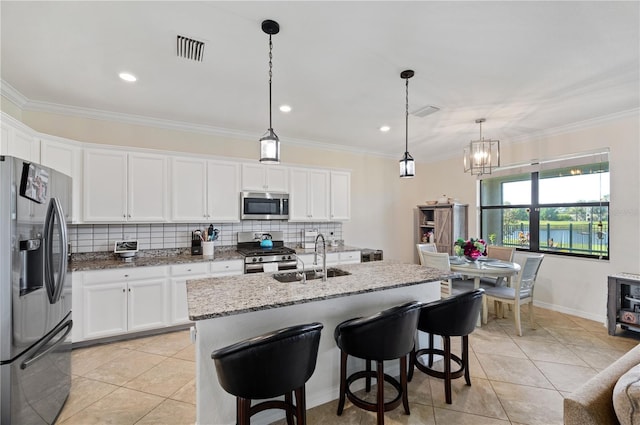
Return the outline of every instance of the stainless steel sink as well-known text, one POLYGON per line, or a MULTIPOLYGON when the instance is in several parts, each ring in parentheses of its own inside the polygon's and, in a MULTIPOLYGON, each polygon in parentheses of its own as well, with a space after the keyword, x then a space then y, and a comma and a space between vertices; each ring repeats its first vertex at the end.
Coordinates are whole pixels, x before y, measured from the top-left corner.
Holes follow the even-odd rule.
MULTIPOLYGON (((301 281, 302 279, 301 275, 297 272, 285 272, 283 273, 277 273, 273 275, 274 279, 284 283, 301 281)), ((327 268, 327 278, 337 277, 340 276, 351 275, 351 273, 337 268, 327 268)), ((322 273, 311 270, 304 271, 306 280, 322 279, 322 273)))

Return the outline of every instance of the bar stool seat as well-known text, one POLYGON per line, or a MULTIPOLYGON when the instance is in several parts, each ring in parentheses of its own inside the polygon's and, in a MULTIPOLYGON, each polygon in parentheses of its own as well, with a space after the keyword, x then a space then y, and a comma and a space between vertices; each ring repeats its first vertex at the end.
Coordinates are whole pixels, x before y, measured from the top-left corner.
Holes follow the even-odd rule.
POLYGON ((407 358, 413 347, 421 303, 415 301, 388 309, 368 317, 351 319, 341 323, 335 328, 334 337, 341 352, 340 381, 340 392, 337 416, 341 415, 343 411, 346 397, 356 406, 363 409, 376 412, 378 425, 384 424, 384 412, 395 409, 402 401, 406 415, 410 414, 408 402, 407 387, 407 358), (372 403, 357 397, 350 389, 352 383, 359 379, 365 378, 366 392, 370 391, 372 377, 376 379, 377 387, 376 402, 372 403), (347 377, 347 360, 349 355, 366 360, 366 370, 356 372, 347 377), (400 381, 384 373, 383 361, 400 359, 400 381), (392 401, 384 402, 384 381, 392 385, 397 391, 397 395, 392 401), (377 366, 376 371, 371 371, 371 361, 375 361, 377 366))
POLYGON ((211 356, 215 364, 218 380, 223 389, 236 397, 237 425, 250 425, 250 416, 267 409, 282 409, 286 411, 287 424, 292 425, 295 414, 297 425, 305 425, 306 418, 305 384, 315 370, 321 331, 324 325, 316 322, 282 329, 244 340, 213 352, 211 356), (252 406, 252 400, 269 399, 283 395, 285 400, 268 400, 252 406), (292 394, 295 394, 296 401, 294 405, 292 394))
POLYGON ((467 385, 471 385, 469 372, 468 349, 468 336, 475 328, 480 312, 484 291, 482 288, 437 301, 425 304, 421 307, 418 325, 418 330, 429 333, 429 348, 413 349, 411 354, 408 381, 412 379, 414 367, 431 376, 445 380, 445 399, 447 404, 452 404, 451 389, 451 380, 460 377, 464 374, 467 385), (454 335, 462 337, 462 358, 451 353, 451 339, 454 335), (440 371, 433 368, 433 354, 443 356, 444 371, 440 371), (444 349, 435 349, 433 341, 434 334, 442 336, 444 349), (428 355, 428 365, 421 363, 418 359, 424 355, 428 355), (459 365, 458 369, 451 371, 451 361, 459 365))

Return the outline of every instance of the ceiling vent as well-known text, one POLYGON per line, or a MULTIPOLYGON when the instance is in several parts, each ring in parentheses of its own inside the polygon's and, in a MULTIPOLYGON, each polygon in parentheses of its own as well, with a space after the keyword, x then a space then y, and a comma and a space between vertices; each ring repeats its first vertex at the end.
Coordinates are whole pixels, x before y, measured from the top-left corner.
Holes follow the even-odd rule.
POLYGON ((177 38, 177 56, 197 61, 203 61, 204 48, 205 42, 189 38, 184 36, 178 35, 177 38))
POLYGON ((429 105, 424 107, 422 107, 410 113, 413 115, 419 117, 425 117, 436 112, 440 110, 441 109, 435 106, 429 105))

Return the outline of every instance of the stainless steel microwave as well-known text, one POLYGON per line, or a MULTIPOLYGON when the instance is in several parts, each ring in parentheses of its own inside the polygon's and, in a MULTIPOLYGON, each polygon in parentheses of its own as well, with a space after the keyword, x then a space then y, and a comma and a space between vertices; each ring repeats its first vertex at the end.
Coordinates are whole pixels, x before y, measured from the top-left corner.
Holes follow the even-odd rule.
POLYGON ((289 220, 289 195, 285 193, 259 192, 241 192, 241 219, 246 220, 289 220))

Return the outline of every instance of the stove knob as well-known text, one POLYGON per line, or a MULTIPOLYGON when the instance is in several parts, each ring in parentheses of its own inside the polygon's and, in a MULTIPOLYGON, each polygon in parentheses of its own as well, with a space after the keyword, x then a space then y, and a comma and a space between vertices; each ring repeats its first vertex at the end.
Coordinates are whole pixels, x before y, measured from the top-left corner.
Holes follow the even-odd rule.
POLYGON ((257 260, 258 259, 254 257, 253 259, 252 257, 252 262, 256 262, 257 260))
POLYGON ((282 256, 282 259, 283 261, 286 260, 286 256, 282 256))
POLYGON ((263 258, 261 257, 259 257, 258 261, 261 262, 263 261, 263 258))
POLYGON ((287 258, 289 260, 293 259, 292 258, 290 254, 287 258))

